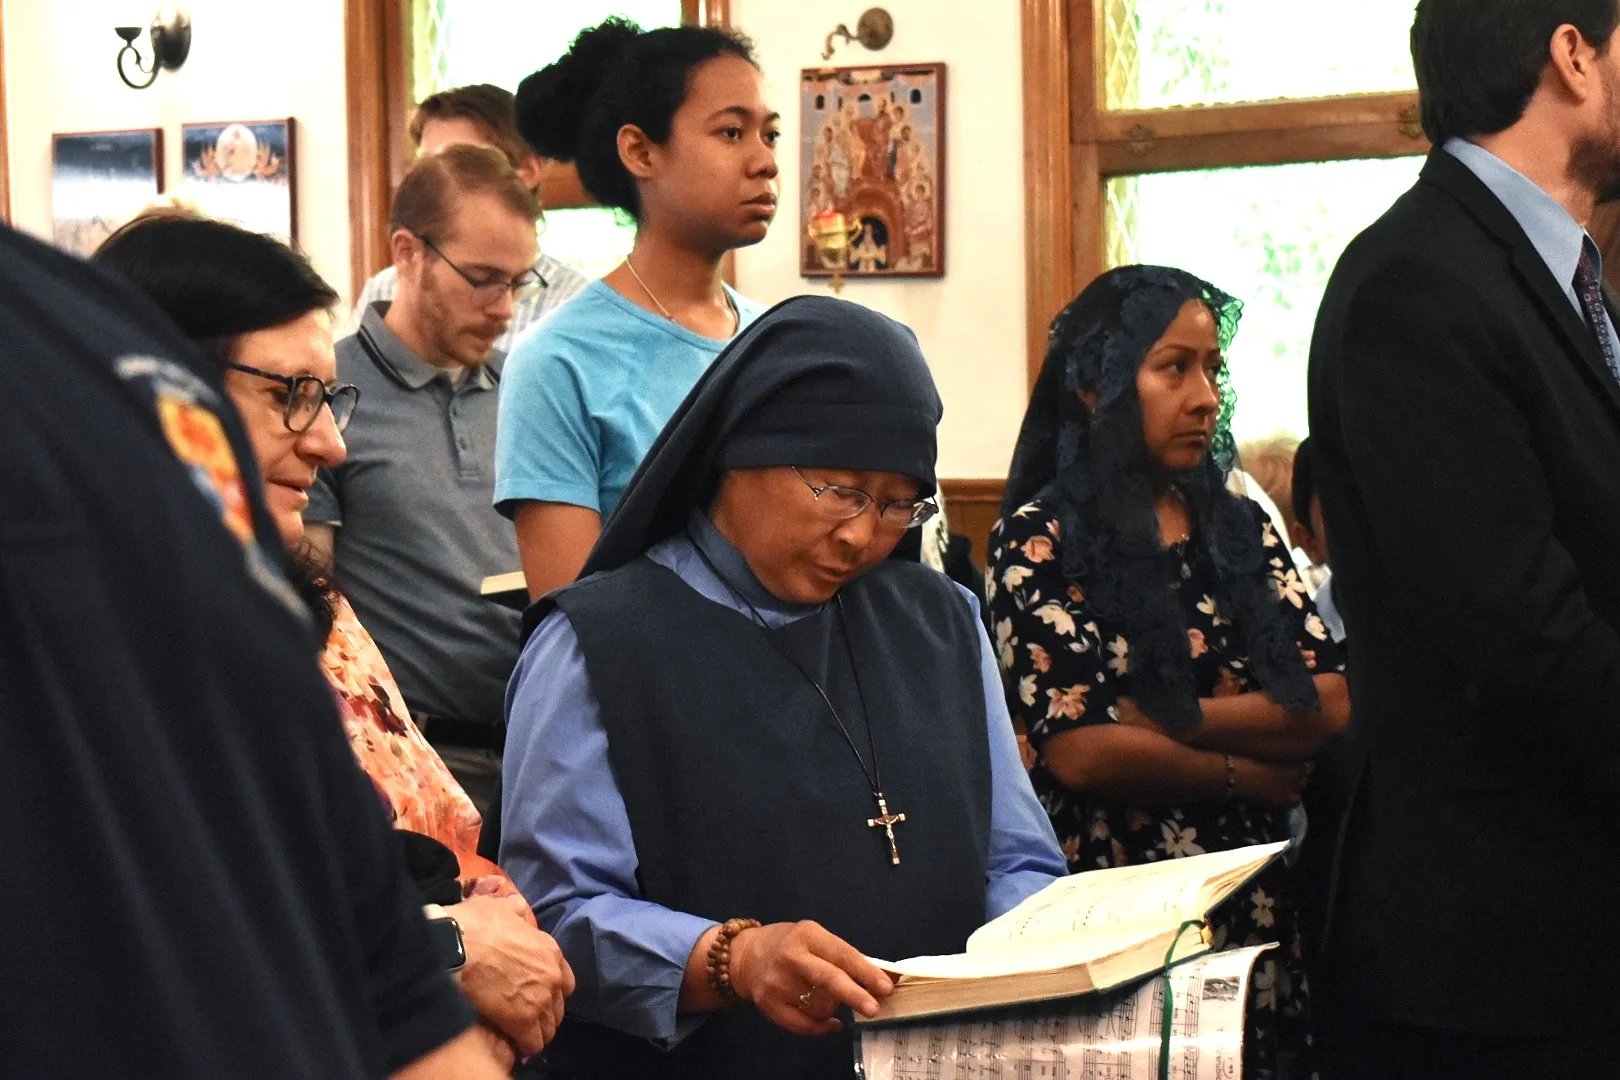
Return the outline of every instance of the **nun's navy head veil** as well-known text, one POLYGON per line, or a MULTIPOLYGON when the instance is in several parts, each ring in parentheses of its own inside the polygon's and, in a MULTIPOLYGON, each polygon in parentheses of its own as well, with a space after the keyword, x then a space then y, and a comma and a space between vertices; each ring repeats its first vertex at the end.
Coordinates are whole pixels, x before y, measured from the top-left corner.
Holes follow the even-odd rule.
MULTIPOLYGON (((1004 519, 1035 498, 1046 500, 1060 521, 1063 571, 1084 586, 1089 602, 1104 616, 1124 622, 1129 642, 1128 663, 1133 699, 1166 730, 1183 733, 1201 723, 1185 619, 1166 583, 1166 557, 1159 530, 1135 379, 1147 354, 1189 300, 1203 302, 1216 319, 1221 348, 1229 346, 1241 314, 1240 302, 1192 274, 1165 267, 1125 266, 1102 275, 1062 311, 1052 324, 1047 354, 1020 433, 1001 510, 1004 519), (1095 414, 1080 400, 1081 391, 1098 395, 1095 414)), ((1195 550, 1219 583, 1221 605, 1246 638, 1251 668, 1263 687, 1280 703, 1310 709, 1320 705, 1315 686, 1280 610, 1251 506, 1227 492, 1226 480, 1237 454, 1229 426, 1236 399, 1222 377, 1222 402, 1210 450, 1197 468, 1175 479, 1190 505, 1199 539, 1195 550)))
MULTIPOLYGON (((692 508, 705 508, 728 469, 791 465, 904 474, 919 481, 921 497, 935 493, 936 431, 943 409, 915 335, 903 325, 862 306, 828 297, 808 296, 787 300, 765 313, 728 345, 684 400, 636 471, 581 572, 581 577, 619 568, 683 528, 692 508)), ((526 634, 553 607, 544 597, 525 613, 526 634)))

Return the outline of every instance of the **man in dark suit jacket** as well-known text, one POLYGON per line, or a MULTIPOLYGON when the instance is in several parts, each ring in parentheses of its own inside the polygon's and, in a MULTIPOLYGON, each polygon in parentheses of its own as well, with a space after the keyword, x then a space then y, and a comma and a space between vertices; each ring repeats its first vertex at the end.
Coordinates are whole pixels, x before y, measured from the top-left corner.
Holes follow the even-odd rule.
POLYGON ((1601 287, 1601 263, 1584 227, 1596 203, 1620 190, 1620 48, 1612 48, 1617 0, 1421 0, 1411 38, 1426 130, 1435 147, 1416 186, 1349 247, 1334 273, 1318 316, 1309 368, 1310 416, 1338 602, 1355 649, 1348 678, 1368 750, 1343 871, 1333 970, 1347 974, 1329 998, 1354 1004, 1349 1076, 1609 1076, 1620 1072, 1620 991, 1611 926, 1620 907, 1620 347, 1601 287))

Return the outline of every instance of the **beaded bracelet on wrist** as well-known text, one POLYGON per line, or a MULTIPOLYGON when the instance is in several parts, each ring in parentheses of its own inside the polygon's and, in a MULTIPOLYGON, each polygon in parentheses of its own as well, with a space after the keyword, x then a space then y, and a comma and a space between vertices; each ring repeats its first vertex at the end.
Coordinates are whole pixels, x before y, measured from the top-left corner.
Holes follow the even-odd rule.
POLYGON ((708 979, 720 1000, 727 1005, 739 1004, 741 999, 732 986, 729 972, 731 944, 734 938, 743 931, 762 926, 758 920, 733 918, 723 923, 708 952, 707 963, 708 979))

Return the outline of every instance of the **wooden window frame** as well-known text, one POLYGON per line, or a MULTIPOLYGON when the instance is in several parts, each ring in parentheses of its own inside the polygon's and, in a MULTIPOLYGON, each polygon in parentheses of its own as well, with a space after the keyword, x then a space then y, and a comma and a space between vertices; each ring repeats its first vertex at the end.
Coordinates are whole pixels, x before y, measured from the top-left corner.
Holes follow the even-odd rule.
MULTIPOLYGON (((410 158, 408 124, 412 103, 409 0, 345 0, 345 46, 350 198, 351 295, 358 297, 368 279, 390 261, 387 225, 391 196, 407 169, 410 158)), ((541 203, 550 210, 593 206, 572 165, 549 162, 542 181, 541 203)), ((730 0, 682 0, 682 22, 723 28, 730 26, 730 0)))
POLYGON ((1226 167, 1405 156, 1425 153, 1429 147, 1419 124, 1417 92, 1380 93, 1343 97, 1145 110, 1105 110, 1104 0, 1022 0, 1026 221, 1027 370, 1031 387, 1040 372, 1050 320, 1087 284, 1106 270, 1105 184, 1115 176, 1226 167))

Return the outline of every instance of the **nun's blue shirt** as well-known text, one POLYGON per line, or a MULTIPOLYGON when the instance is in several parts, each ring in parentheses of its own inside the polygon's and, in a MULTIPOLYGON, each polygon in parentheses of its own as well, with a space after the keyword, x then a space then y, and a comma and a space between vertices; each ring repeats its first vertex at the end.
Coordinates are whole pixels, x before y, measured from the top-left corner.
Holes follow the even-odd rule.
MULTIPOLYGON (((576 635, 565 614, 557 609, 541 622, 524 649, 508 688, 501 864, 533 907, 542 928, 554 936, 575 972, 578 988, 568 1004, 568 1013, 671 1046, 699 1025, 702 1016, 677 1017, 677 1004, 688 957, 713 922, 639 898, 636 855, 627 810, 610 768, 607 737, 576 635)), ((1021 761, 991 641, 981 632, 980 664, 988 731, 992 797, 986 899, 988 917, 997 917, 1068 870, 1047 814, 1037 800, 1021 761)), ((699 513, 692 514, 690 534, 729 580, 739 585, 770 628, 779 628, 817 609, 778 601, 757 582, 742 555, 699 513)), ((746 613, 745 605, 705 564, 686 535, 677 535, 654 546, 647 554, 709 600, 746 613)))

